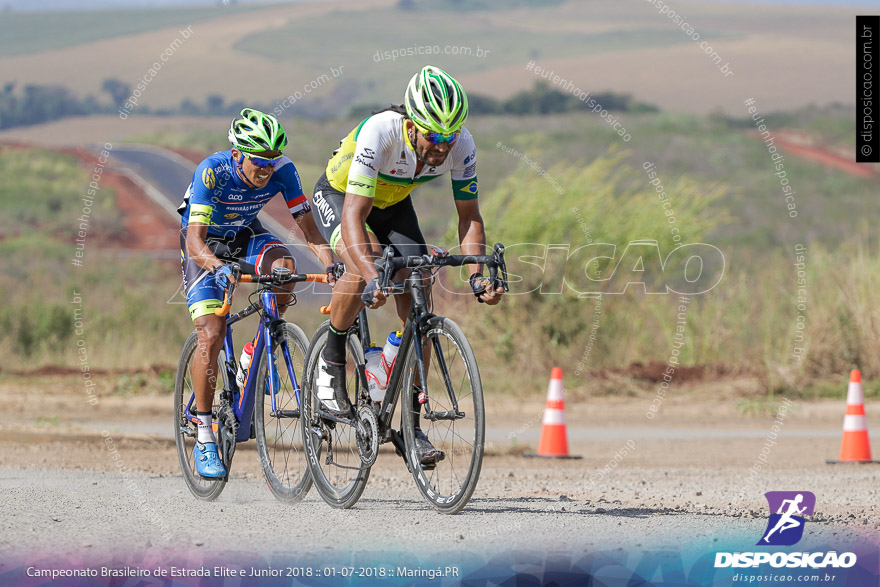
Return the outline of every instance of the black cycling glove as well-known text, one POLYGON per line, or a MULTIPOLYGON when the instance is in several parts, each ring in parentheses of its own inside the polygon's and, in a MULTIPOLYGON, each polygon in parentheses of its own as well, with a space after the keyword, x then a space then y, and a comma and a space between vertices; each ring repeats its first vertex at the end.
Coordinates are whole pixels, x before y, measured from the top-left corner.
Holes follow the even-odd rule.
POLYGON ((375 293, 379 290, 378 278, 374 278, 367 283, 361 297, 363 302, 367 307, 371 306, 374 302, 375 293))
POLYGON ((490 282, 489 278, 484 276, 479 272, 475 272, 469 277, 469 282, 473 292, 479 303, 485 303, 480 297, 484 292, 485 293, 490 282))

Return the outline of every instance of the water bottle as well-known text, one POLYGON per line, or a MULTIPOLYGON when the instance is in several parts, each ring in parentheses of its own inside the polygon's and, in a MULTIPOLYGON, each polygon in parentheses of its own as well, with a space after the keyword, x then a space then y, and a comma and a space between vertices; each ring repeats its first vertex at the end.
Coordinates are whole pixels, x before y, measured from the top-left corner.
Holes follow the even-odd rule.
POLYGON ((381 402, 384 398, 387 381, 387 377, 383 370, 381 365, 382 349, 376 346, 372 346, 365 351, 365 368, 369 391, 372 401, 377 402, 381 402))
POLYGON ((402 335, 402 331, 397 331, 389 334, 388 338, 382 352, 382 367, 386 375, 386 379, 389 378, 394 365, 395 360, 398 353, 402 335))
POLYGON ((245 380, 246 374, 251 362, 254 350, 253 343, 249 341, 244 347, 240 359, 239 368, 236 379, 239 389, 243 387, 245 380))

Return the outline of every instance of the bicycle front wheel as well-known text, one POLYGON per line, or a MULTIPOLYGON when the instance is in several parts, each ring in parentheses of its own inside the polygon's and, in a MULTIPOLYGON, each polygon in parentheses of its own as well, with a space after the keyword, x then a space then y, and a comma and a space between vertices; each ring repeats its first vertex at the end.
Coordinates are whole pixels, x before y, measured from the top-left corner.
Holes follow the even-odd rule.
MULTIPOLYGON (((306 449, 309 467, 317 490, 326 503, 336 508, 350 508, 357 502, 364 490, 371 468, 363 463, 358 450, 357 425, 335 421, 321 417, 321 403, 317 396, 315 381, 318 374, 318 358, 326 343, 329 330, 329 320, 319 327, 312 339, 308 354, 307 366, 304 376, 302 409, 303 413, 303 443, 306 449)), ((350 401, 356 402, 360 391, 358 368, 364 365, 363 350, 357 336, 350 333, 347 340, 346 384, 350 401)))
POLYGON ((430 363, 427 367, 427 381, 421 382, 420 388, 427 393, 432 414, 427 414, 413 393, 414 385, 418 380, 418 368, 415 345, 410 346, 404 367, 401 396, 402 423, 409 467, 420 493, 437 511, 447 514, 455 514, 465 507, 474 492, 481 470, 485 438, 485 419, 481 379, 472 349, 460 327, 447 317, 433 320, 422 344, 430 349, 430 363), (414 426, 419 424, 433 445, 445 454, 431 469, 420 466, 415 444, 414 426))
POLYGON ((278 500, 291 504, 301 501, 311 488, 312 483, 302 442, 299 392, 300 388, 296 373, 302 374, 308 346, 308 340, 300 327, 287 322, 280 328, 280 336, 271 352, 262 353, 256 373, 257 380, 254 413, 254 419, 257 447, 265 479, 270 489, 278 500), (269 382, 274 375, 275 381, 274 409, 269 382))
MULTIPOLYGON (((224 489, 226 481, 222 479, 206 479, 197 474, 193 451, 197 438, 197 424, 192 420, 195 416, 195 403, 192 404, 192 413, 187 413, 187 406, 194 393, 192 370, 194 357, 198 344, 197 334, 194 330, 185 342, 178 366, 174 390, 174 433, 179 460, 184 479, 193 496, 206 501, 214 501, 224 489)), ((225 374, 225 354, 222 350, 218 362, 218 368, 225 374)), ((223 378, 218 376, 214 397, 223 389, 223 378)), ((215 403, 214 409, 216 414, 217 405, 215 403)))

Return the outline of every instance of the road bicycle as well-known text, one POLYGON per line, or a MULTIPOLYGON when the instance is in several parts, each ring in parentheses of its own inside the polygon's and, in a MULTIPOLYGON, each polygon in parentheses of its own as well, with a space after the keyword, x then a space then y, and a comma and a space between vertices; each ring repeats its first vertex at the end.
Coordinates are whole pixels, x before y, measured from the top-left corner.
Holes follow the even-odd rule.
POLYGON ((391 442, 406 463, 423 498, 440 513, 455 514, 464 508, 474 492, 480 473, 484 448, 485 422, 482 385, 476 359, 469 343, 459 326, 450 319, 432 314, 428 288, 440 268, 482 263, 489 267, 491 283, 508 291, 503 245, 497 243, 491 255, 453 255, 436 247, 428 255, 395 257, 390 246, 375 263, 379 276, 379 286, 387 296, 412 292, 412 305, 404 326, 398 354, 392 365, 383 401, 374 403, 370 398, 365 370, 364 351, 372 345, 365 308, 347 332, 346 384, 352 407, 348 414, 328 411, 318 399, 314 383, 317 377, 318 359, 328 337, 329 321, 321 325, 312 338, 307 355, 302 397, 303 444, 312 478, 321 497, 335 508, 350 508, 357 502, 364 490, 381 444, 391 442), (434 445, 443 452, 443 458, 422 466, 416 451, 414 428, 417 420, 434 445), (401 429, 393 428, 394 413, 402 397, 401 429), (410 269, 403 283, 391 283, 391 277, 401 269, 410 269))
MULTIPOLYGON (((297 377, 305 363, 308 340, 301 328, 281 318, 275 296, 278 286, 301 282, 327 282, 326 274, 291 274, 287 268, 275 268, 270 275, 256 275, 253 266, 233 264, 233 275, 239 283, 254 283, 262 286, 249 295, 249 305, 238 313, 229 315, 235 284, 226 289, 223 306, 215 310, 215 315, 227 317, 224 344, 219 356, 212 414, 219 455, 227 471, 226 477, 215 479, 202 478, 197 472, 192 452, 197 438, 197 420, 192 373, 193 360, 198 349, 197 331, 193 331, 186 340, 179 360, 174 391, 174 432, 180 465, 188 488, 196 498, 214 501, 225 488, 237 444, 255 438, 261 464, 267 484, 277 499, 290 503, 299 502, 313 485, 301 444, 300 423, 301 392, 297 377), (254 350, 244 383, 240 389, 235 377, 239 367, 234 350, 232 325, 255 313, 260 316, 254 343, 254 350), (242 274, 242 267, 250 270, 242 274)), ((296 304, 296 296, 292 294, 289 305, 296 304)))

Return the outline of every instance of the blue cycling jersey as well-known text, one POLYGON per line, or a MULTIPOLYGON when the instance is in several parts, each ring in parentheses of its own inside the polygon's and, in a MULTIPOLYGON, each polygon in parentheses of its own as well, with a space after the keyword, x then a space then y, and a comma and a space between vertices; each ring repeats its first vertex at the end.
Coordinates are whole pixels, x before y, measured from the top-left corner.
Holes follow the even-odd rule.
POLYGON ((186 227, 191 220, 209 225, 208 234, 231 237, 252 223, 263 206, 277 194, 281 193, 293 217, 297 218, 311 210, 303 190, 300 178, 295 166, 289 158, 284 156, 265 187, 261 188, 250 187, 242 179, 236 169, 240 164, 233 157, 230 150, 215 153, 204 160, 196 169, 191 183, 178 210, 182 217, 182 226, 186 227))

